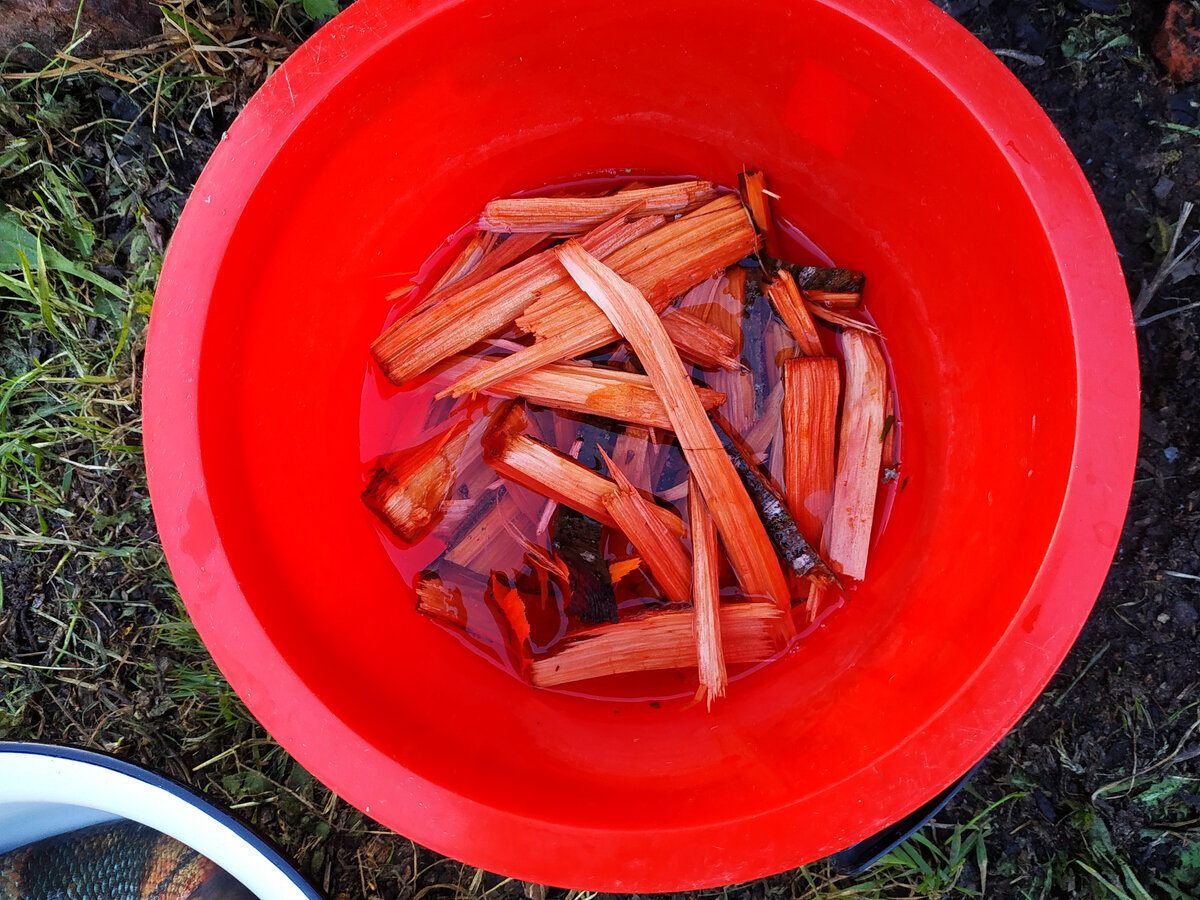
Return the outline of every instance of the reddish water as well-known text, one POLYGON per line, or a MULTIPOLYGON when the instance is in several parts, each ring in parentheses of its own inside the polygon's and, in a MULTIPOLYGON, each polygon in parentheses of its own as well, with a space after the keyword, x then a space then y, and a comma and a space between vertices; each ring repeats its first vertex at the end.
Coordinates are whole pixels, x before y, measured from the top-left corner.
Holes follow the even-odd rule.
MULTIPOLYGON (((488 398, 471 402, 434 398, 452 379, 452 373, 430 373, 399 388, 389 382, 371 362, 365 376, 361 400, 360 435, 364 487, 382 458, 435 436, 460 419, 473 423, 472 445, 485 417, 502 401, 488 398)), ((420 572, 431 569, 462 589, 467 617, 467 633, 431 618, 427 627, 451 630, 465 647, 519 677, 494 614, 482 597, 487 578, 482 565, 474 577, 443 561, 455 514, 452 510, 433 532, 409 546, 379 522, 379 538, 408 585, 420 572)), ((509 556, 485 560, 487 565, 508 574, 525 598, 532 650, 538 655, 554 648, 572 627, 564 610, 566 599, 552 580, 538 579, 515 548, 509 556)), ((494 472, 467 465, 473 484, 465 484, 462 472, 449 497, 461 508, 500 497, 512 521, 522 522, 520 537, 549 547, 549 530, 537 535, 535 523, 543 518, 546 501, 523 487, 502 482, 494 472)), ((592 698, 652 701, 690 697, 697 691, 695 670, 668 670, 606 677, 551 689, 592 698)), ((597 443, 611 454, 621 426, 604 428, 573 414, 532 409, 533 436, 566 452, 577 437, 585 439, 578 459, 601 472, 597 443)), ((676 487, 686 479, 686 467, 676 444, 625 438, 635 482, 661 496, 680 497, 672 503, 682 516, 685 504, 676 487), (642 471, 657 467, 658 477, 642 471), (637 465, 652 458, 658 465, 637 465)), ((397 301, 387 325, 421 300, 474 232, 470 222, 444 242, 412 276, 418 288, 397 301)), ((615 591, 622 616, 666 603, 656 585, 639 569, 618 581, 615 591)), ((832 266, 834 262, 794 224, 781 220, 777 225, 784 245, 795 263, 832 266)), ((799 633, 777 657, 797 650, 811 632, 829 626, 830 618, 848 599, 830 591, 812 623, 800 604, 792 613, 799 633)), ((872 542, 878 542, 903 479, 902 475, 879 486, 872 542)), ((622 535, 605 528, 604 551, 609 562, 637 555, 622 535)), ((543 190, 536 193, 605 191, 614 187, 614 179, 593 179, 543 190)), ((751 326, 777 320, 764 297, 747 306, 743 321, 751 326)), ((833 355, 840 355, 835 330, 822 328, 824 346, 833 355)), ((743 362, 775 381, 779 374, 764 371, 765 352, 758 350, 758 363, 743 356, 743 362)), ((729 667, 731 683, 768 663, 729 667)), ((897 398, 894 424, 896 455, 899 459, 903 436, 897 398)), ((769 390, 763 384, 756 387, 755 416, 761 414, 769 390)), ((854 317, 872 322, 867 306, 854 312, 854 317)), ((731 598, 738 593, 731 579, 722 591, 731 598)), ((680 178, 642 178, 641 183, 663 183, 680 178)), ((416 603, 414 594, 395 598, 397 603, 416 603)), ((694 368, 695 379, 704 384, 706 372, 694 368)), ((743 350, 750 354, 758 344, 748 339, 743 350)), ((496 353, 484 347, 476 356, 496 353)), ((888 357, 889 384, 894 382, 888 357)), ((848 587, 849 600, 857 588, 848 587)))

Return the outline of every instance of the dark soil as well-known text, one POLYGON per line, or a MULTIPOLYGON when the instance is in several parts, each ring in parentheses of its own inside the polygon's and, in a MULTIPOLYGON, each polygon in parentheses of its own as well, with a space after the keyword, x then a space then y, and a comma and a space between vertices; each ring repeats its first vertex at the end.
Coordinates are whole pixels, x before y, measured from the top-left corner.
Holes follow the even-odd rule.
MULTIPOLYGON (((1180 851, 1196 844, 1200 805, 1196 737, 1182 741, 1195 722, 1200 659, 1196 625, 1200 615, 1200 444, 1200 368, 1196 362, 1198 313, 1195 309, 1138 327, 1143 394, 1142 435, 1131 505, 1117 555, 1095 609, 1075 646, 1043 697, 987 760, 972 781, 975 793, 993 802, 1012 789, 1027 792, 1002 810, 992 854, 999 882, 989 882, 989 896, 1064 896, 1097 888, 1077 860, 1092 865, 1105 853, 1126 863, 1152 895, 1196 896, 1196 869, 1180 862, 1180 851), (1147 792, 1170 774, 1181 779, 1178 792, 1160 802, 1147 792), (1179 748, 1174 764, 1147 771, 1179 748), (1145 772, 1132 784, 1122 779, 1145 772)), ((1200 94, 1195 86, 1176 86, 1166 79, 1150 48, 1166 3, 950 3, 951 11, 992 50, 1012 49, 1044 59, 1044 66, 1002 56, 1059 128, 1091 184, 1110 227, 1132 298, 1152 279, 1164 256, 1164 236, 1179 218, 1184 201, 1200 201, 1200 132, 1178 141, 1163 122, 1196 128, 1200 94), (1109 27, 1132 40, 1075 69, 1063 51, 1073 28, 1091 31, 1100 43, 1111 39, 1109 27)), ((1197 300, 1196 278, 1166 284, 1141 313, 1147 317, 1197 300)), ((954 802, 944 818, 975 816, 981 805, 973 795, 954 802)))
MULTIPOLYGON (((1200 697, 1200 364, 1197 360, 1200 309, 1192 308, 1138 326, 1143 391, 1141 444, 1129 515, 1110 575, 1079 640, 1042 698, 986 760, 965 790, 936 819, 942 826, 969 823, 993 803, 1001 803, 986 821, 987 864, 974 854, 958 869, 958 888, 980 890, 990 897, 1141 896, 1200 897, 1200 733, 1195 733, 1200 697)), ((176 607, 154 549, 142 471, 76 484, 72 497, 103 520, 102 542, 140 544, 140 564, 101 555, 75 555, 59 570, 18 546, 0 546, 0 658, 45 666, 62 635, 43 609, 71 599, 89 604, 93 640, 116 658, 101 684, 46 683, 34 670, 11 681, 0 694, 0 737, 60 741, 114 751, 230 800, 259 796, 275 798, 243 811, 333 897, 480 896, 521 897, 524 887, 464 867, 395 838, 331 796, 276 750, 209 670, 188 662, 194 650, 153 636, 176 607), (237 767, 200 767, 224 748, 205 740, 205 715, 214 730, 233 720, 237 767), (163 722, 203 723, 181 737, 163 722)), ((1162 264, 1186 201, 1200 202, 1200 87, 1172 83, 1151 50, 1165 2, 942 0, 941 5, 1002 58, 1057 125, 1097 194, 1135 301, 1162 264)), ((239 90, 213 112, 148 126, 143 109, 114 87, 79 98, 79 121, 102 116, 133 123, 118 150, 129 161, 146 158, 151 174, 139 203, 105 219, 115 270, 126 263, 127 238, 150 219, 168 235, 187 189, 247 91, 239 90), (170 169, 156 169, 148 147, 167 146, 170 169)), ((1191 257, 1149 297, 1137 315, 1146 319, 1200 300, 1199 256, 1191 257)), ((807 883, 794 873, 725 890, 729 897, 806 896, 807 883)), ((934 881, 914 896, 962 895, 934 881)), ((1199 214, 1183 231, 1180 250, 1200 228, 1199 214)), ((81 152, 101 159, 108 149, 85 145, 81 152)))

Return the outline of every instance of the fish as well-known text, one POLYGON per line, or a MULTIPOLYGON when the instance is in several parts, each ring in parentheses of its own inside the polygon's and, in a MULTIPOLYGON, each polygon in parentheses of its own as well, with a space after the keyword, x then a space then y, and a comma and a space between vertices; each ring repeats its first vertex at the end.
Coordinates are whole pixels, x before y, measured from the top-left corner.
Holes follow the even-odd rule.
POLYGON ((256 900, 253 893, 212 861, 186 845, 150 827, 128 820, 93 825, 30 843, 0 855, 0 900, 183 900, 256 900))

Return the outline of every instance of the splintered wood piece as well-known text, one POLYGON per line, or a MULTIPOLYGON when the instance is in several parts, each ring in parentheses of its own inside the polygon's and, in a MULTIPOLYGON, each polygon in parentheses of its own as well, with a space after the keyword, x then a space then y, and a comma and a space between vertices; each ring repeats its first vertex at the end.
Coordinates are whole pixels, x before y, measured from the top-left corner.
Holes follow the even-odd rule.
POLYGON ((440 575, 430 571, 423 571, 417 575, 414 585, 418 600, 417 609, 423 613, 466 629, 468 618, 461 591, 458 587, 447 587, 440 575))
POLYGON ((475 232, 467 241, 462 249, 430 290, 430 294, 434 295, 439 291, 452 285, 474 270, 489 249, 495 244, 497 239, 497 235, 481 232, 475 232))
POLYGON ((743 333, 741 325, 742 310, 745 299, 745 270, 739 266, 734 266, 693 287, 679 299, 679 308, 722 331, 735 342, 731 354, 736 357, 742 353, 743 333))
POLYGON ((660 214, 673 215, 696 205, 711 201, 717 195, 713 185, 705 181, 690 181, 658 186, 627 189, 611 195, 590 197, 568 196, 544 197, 521 197, 493 200, 486 205, 478 224, 480 230, 496 232, 551 232, 562 235, 581 233, 636 203, 636 209, 630 214, 637 216, 660 214))
MULTIPOLYGON (((396 322, 373 342, 371 351, 376 361, 390 380, 397 384, 404 384, 448 356, 459 352, 507 326, 545 289, 556 282, 566 280, 554 254, 547 250, 500 271, 475 284, 447 291, 436 304, 416 315, 396 322)), ((662 217, 648 217, 626 222, 623 215, 603 223, 580 239, 602 258, 662 224, 662 217)))
POLYGON ((828 309, 841 310, 858 308, 861 304, 863 296, 859 293, 837 292, 801 289, 803 297, 807 301, 824 307, 828 309))
POLYGON ((801 532, 812 546, 821 548, 832 498, 835 470, 835 443, 837 435, 837 408, 840 390, 840 374, 837 360, 832 357, 801 357, 784 363, 784 402, 783 413, 785 473, 784 480, 789 508, 801 532))
MULTIPOLYGON (((559 363, 544 366, 536 370, 491 385, 486 392, 494 395, 513 398, 521 397, 533 404, 599 416, 620 421, 669 430, 672 426, 662 401, 647 376, 638 373, 597 365, 583 365, 576 363, 559 363)), ((725 396, 717 391, 702 387, 694 388, 705 410, 725 403, 725 396)), ((499 360, 489 358, 478 361, 482 370, 498 364, 499 360)))
POLYGON ((531 630, 523 598, 518 590, 503 583, 494 572, 490 580, 490 588, 493 598, 501 610, 510 628, 518 650, 522 649, 528 652, 528 642, 531 630))
POLYGON ((460 422, 444 432, 407 451, 396 454, 375 472, 362 496, 364 503, 404 541, 411 544, 428 532, 437 522, 455 479, 458 461, 467 443, 467 427, 465 422, 460 422))
POLYGON ((522 678, 528 679, 530 662, 532 658, 532 647, 529 640, 530 627, 526 613, 524 600, 519 591, 509 585, 507 577, 498 572, 493 572, 484 593, 484 603, 495 622, 500 640, 511 663, 522 678))
POLYGON ((572 239, 554 249, 564 265, 634 350, 665 404, 678 441, 711 511, 740 585, 749 596, 768 598, 783 610, 790 610, 789 588, 762 522, 703 408, 683 365, 653 308, 637 288, 622 279, 572 239))
POLYGON ((508 567, 513 560, 521 558, 524 548, 524 541, 521 535, 532 533, 535 524, 521 511, 520 505, 509 495, 509 489, 503 485, 491 492, 494 499, 484 503, 484 509, 453 545, 448 547, 441 558, 457 566, 482 575, 508 567))
POLYGON ((615 584, 629 574, 641 567, 642 563, 641 558, 635 556, 627 559, 615 561, 609 565, 609 573, 611 582, 615 584))
MULTIPOLYGON (((736 197, 724 196, 619 248, 605 262, 642 291, 657 315, 663 311, 672 299, 757 249, 758 237, 736 197)), ((619 337, 615 329, 574 283, 548 287, 517 321, 518 327, 536 334, 535 344, 515 353, 485 372, 471 372, 457 381, 449 391, 454 397, 481 391, 493 383, 531 371, 546 364, 592 352, 619 337)))
POLYGON ((736 434, 731 433, 718 412, 711 415, 718 426, 717 433, 763 524, 773 546, 795 577, 806 576, 824 581, 833 581, 833 573, 815 548, 811 546, 800 532, 787 507, 785 492, 763 467, 755 463, 744 442, 736 434))
POLYGON ((448 292, 451 287, 460 291, 479 283, 529 254, 549 244, 554 236, 549 233, 529 233, 504 237, 494 234, 486 235, 492 240, 481 256, 469 270, 460 274, 452 283, 435 287, 428 300, 431 303, 440 301, 448 292))
POLYGON ((785 269, 780 271, 775 279, 766 285, 766 293, 774 308, 793 335, 801 352, 806 356, 820 356, 825 355, 815 323, 791 274, 785 269))
POLYGON ((779 248, 764 173, 758 170, 757 172, 743 172, 739 174, 739 184, 741 196, 749 211, 758 230, 764 237, 764 249, 773 258, 779 258, 779 248))
POLYGON ((870 323, 847 316, 830 309, 826 309, 816 304, 806 302, 805 307, 814 317, 833 325, 849 330, 856 330, 879 338, 880 334, 879 329, 870 323))
MULTIPOLYGON (((585 465, 553 448, 520 432, 523 428, 496 427, 484 436, 484 457, 497 473, 543 496, 554 500, 603 523, 616 527, 615 522, 605 508, 604 499, 617 487, 612 480, 594 472, 585 465)), ((655 515, 676 535, 683 535, 683 522, 674 511, 654 505, 655 515)))
POLYGON ((692 589, 695 618, 695 635, 700 683, 704 688, 710 710, 713 698, 725 695, 727 677, 720 626, 719 555, 717 531, 695 479, 689 476, 688 508, 692 548, 692 589))
POLYGON ((827 543, 830 562, 842 575, 861 580, 865 575, 882 453, 882 432, 887 384, 885 361, 878 340, 862 331, 848 330, 841 335, 846 374, 838 458, 831 508, 827 525, 827 543))
POLYGON ((809 592, 805 605, 805 612, 808 620, 811 624, 815 620, 823 601, 825 593, 829 586, 820 582, 815 582, 810 585, 809 592))
MULTIPOLYGON (((772 390, 763 404, 763 413, 749 430, 744 432, 745 446, 742 451, 755 463, 761 463, 767 459, 767 447, 772 443, 777 427, 781 421, 780 415, 784 397, 784 388, 781 381, 772 390)), ((732 419, 725 417, 732 427, 732 419)))
MULTIPOLYGON (((697 667, 698 661, 694 611, 690 609, 669 609, 652 612, 636 619, 623 620, 619 624, 597 626, 569 637, 552 652, 531 662, 529 673, 533 686, 548 687, 603 676, 660 669, 697 667)), ((730 664, 762 662, 783 649, 787 641, 781 625, 788 614, 772 603, 751 602, 721 605, 719 615, 724 659, 730 664)))
POLYGON ((724 415, 741 434, 750 430, 755 420, 754 409, 755 391, 753 375, 747 370, 740 368, 732 371, 723 369, 703 374, 705 382, 725 396, 725 402, 721 407, 724 415))
MULTIPOLYGON (((542 535, 548 530, 550 522, 558 506, 557 502, 552 499, 546 499, 541 516, 538 521, 536 535, 542 535)), ((573 441, 568 454, 571 458, 577 460, 582 448, 583 440, 578 438, 573 441)))
POLYGON ((613 459, 630 480, 638 489, 652 492, 656 484, 656 476, 658 457, 662 450, 661 446, 651 441, 651 430, 643 426, 630 424, 625 426, 617 436, 611 454, 613 459))
POLYGON ((776 427, 772 436, 767 454, 767 465, 770 475, 778 484, 782 485, 786 479, 784 453, 784 430, 782 418, 776 417, 776 427))
POLYGON ((671 532, 654 512, 655 506, 644 498, 601 448, 601 453, 615 484, 615 489, 604 498, 605 508, 639 554, 655 582, 671 602, 686 603, 691 599, 692 561, 679 536, 671 532))
POLYGON ((663 314, 661 318, 669 337, 683 359, 701 367, 740 370, 740 361, 737 356, 737 341, 724 331, 685 310, 673 309, 663 314))
POLYGON ((784 361, 801 355, 799 344, 793 339, 789 329, 777 320, 773 319, 766 325, 763 341, 767 364, 766 369, 766 386, 774 390, 781 380, 784 361))

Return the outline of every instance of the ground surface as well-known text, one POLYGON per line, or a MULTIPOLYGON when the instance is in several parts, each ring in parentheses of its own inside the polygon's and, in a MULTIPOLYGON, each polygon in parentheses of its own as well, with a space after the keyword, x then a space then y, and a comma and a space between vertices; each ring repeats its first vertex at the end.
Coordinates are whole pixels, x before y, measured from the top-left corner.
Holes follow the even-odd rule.
MULTIPOLYGON (((262 732, 212 666, 180 607, 156 540, 140 453, 139 372, 147 318, 162 250, 189 189, 221 132, 262 79, 314 25, 300 5, 244 2, 204 9, 187 0, 164 4, 162 39, 89 63, 54 59, 27 72, 9 64, 0 92, 0 544, 0 738, 58 741, 110 751, 197 786, 227 804, 272 837, 330 897, 513 897, 538 891, 415 848, 330 795, 262 732)), ((1200 297, 1199 256, 1184 255, 1172 273, 1156 279, 1200 231, 1200 213, 1181 224, 1188 201, 1200 200, 1200 90, 1171 83, 1150 49, 1164 3, 951 1, 941 4, 1003 59, 1049 113, 1078 159, 1107 217, 1136 306, 1143 385, 1142 439, 1129 517, 1109 578, 1082 636, 1046 692, 939 819, 863 876, 835 877, 824 863, 702 896, 765 897, 1186 897, 1200 896, 1200 578, 1200 364, 1197 359, 1198 308, 1182 309, 1200 297)))

